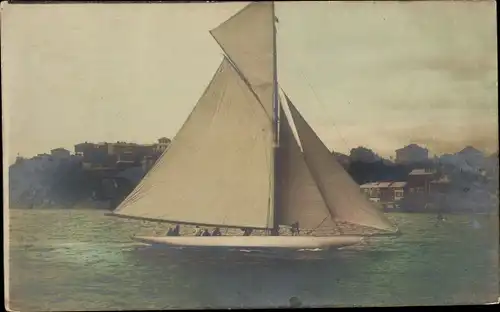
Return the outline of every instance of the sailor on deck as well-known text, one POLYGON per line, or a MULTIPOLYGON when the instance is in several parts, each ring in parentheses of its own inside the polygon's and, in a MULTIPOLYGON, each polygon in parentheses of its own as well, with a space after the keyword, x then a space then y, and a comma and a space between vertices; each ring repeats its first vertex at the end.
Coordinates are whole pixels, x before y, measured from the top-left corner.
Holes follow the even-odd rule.
POLYGON ((249 228, 242 228, 241 230, 244 232, 243 235, 244 236, 250 236, 253 230, 249 228))
POLYGON ((174 233, 174 229, 171 227, 170 227, 167 232, 166 235, 167 236, 175 236, 174 233))
POLYGON ((201 236, 202 232, 201 228, 198 226, 196 226, 195 229, 194 235, 197 236, 201 236))
POLYGON ((214 229, 211 235, 212 236, 221 236, 221 232, 219 228, 218 227, 214 229))
POLYGON ((201 235, 202 236, 211 236, 208 230, 209 229, 204 229, 201 235))
POLYGON ((173 230, 173 236, 179 236, 180 234, 180 227, 178 223, 173 230))
POLYGON ((166 236, 179 236, 180 229, 179 225, 174 226, 176 227, 171 227, 169 228, 167 233, 166 236))
POLYGON ((300 231, 299 228, 299 223, 298 221, 294 223, 291 226, 291 230, 292 236, 298 236, 300 231))

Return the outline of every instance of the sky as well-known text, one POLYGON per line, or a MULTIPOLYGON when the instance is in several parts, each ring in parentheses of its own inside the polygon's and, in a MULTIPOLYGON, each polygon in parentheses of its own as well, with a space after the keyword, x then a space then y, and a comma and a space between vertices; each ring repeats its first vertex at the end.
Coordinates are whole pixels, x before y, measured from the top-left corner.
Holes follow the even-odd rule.
MULTIPOLYGON (((412 142, 428 147, 432 154, 453 153, 470 144, 488 153, 498 150, 496 30, 495 2, 491 1, 471 2, 442 2, 288 2, 276 4, 277 25, 278 81, 297 107, 329 148, 344 153, 357 146, 366 146, 385 157, 394 156, 394 150, 412 142)), ((11 164, 17 154, 28 157, 60 147, 72 150, 80 142, 126 141, 151 144, 163 136, 174 137, 210 81, 222 58, 222 51, 208 32, 244 7, 246 3, 190 4, 7 4, 3 2, 1 19, 2 51, 2 89, 4 152, 11 164)))

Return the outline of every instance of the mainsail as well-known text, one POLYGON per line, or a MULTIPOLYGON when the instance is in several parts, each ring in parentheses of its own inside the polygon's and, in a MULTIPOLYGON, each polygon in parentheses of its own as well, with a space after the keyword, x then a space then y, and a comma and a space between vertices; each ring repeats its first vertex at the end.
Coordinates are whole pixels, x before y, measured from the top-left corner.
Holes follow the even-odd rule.
POLYGON ((142 181, 113 213, 120 216, 161 221, 231 227, 244 227, 270 229, 299 222, 301 229, 322 230, 335 228, 339 220, 384 230, 395 230, 394 226, 360 194, 359 187, 336 161, 286 95, 286 103, 292 115, 288 119, 277 97, 275 20, 273 2, 257 2, 247 6, 227 21, 211 31, 226 55, 208 87, 169 147, 142 181), (296 129, 298 139, 294 136, 292 125, 296 129))
POLYGON ((225 58, 216 73, 212 81, 169 147, 136 188, 114 212, 119 215, 149 219, 200 224, 261 228, 272 227, 272 210, 269 200, 271 195, 273 132, 271 123, 263 108, 229 61, 225 58))

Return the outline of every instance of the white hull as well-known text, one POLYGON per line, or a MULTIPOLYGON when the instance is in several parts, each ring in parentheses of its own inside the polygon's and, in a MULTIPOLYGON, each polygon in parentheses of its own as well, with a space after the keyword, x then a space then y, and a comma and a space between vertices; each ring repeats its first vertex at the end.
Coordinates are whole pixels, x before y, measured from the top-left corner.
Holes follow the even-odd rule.
POLYGON ((209 236, 205 237, 190 236, 158 237, 146 237, 142 236, 134 237, 133 239, 140 242, 152 245, 163 245, 181 247, 214 247, 262 249, 270 248, 283 249, 324 249, 339 248, 357 244, 364 239, 360 236, 345 236, 340 236, 325 237, 303 236, 219 236, 213 237, 209 236))

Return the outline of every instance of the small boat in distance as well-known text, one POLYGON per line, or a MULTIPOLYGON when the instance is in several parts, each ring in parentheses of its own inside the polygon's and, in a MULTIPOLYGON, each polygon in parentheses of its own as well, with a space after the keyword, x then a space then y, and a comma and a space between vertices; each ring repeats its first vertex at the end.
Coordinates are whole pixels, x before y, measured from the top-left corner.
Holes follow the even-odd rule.
POLYGON ((278 84, 274 2, 253 2, 210 32, 225 54, 219 67, 197 104, 167 149, 139 184, 110 215, 152 221, 225 228, 252 229, 254 235, 135 237, 137 241, 152 244, 189 247, 281 248, 290 250, 338 248, 359 243, 365 237, 361 234, 339 235, 338 227, 341 222, 382 230, 387 234, 395 234, 400 231, 362 195, 357 184, 337 161, 278 84), (280 235, 280 229, 295 226, 299 228, 298 235, 280 235))

